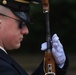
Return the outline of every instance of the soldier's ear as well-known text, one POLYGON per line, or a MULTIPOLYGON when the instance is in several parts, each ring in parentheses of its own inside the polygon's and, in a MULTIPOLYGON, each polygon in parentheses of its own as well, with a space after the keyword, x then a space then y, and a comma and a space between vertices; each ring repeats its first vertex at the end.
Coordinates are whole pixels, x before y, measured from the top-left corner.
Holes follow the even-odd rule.
POLYGON ((0 20, 0 25, 1 23, 1 18, 0 20))
POLYGON ((0 20, 0 30, 1 28, 1 18, 0 20))

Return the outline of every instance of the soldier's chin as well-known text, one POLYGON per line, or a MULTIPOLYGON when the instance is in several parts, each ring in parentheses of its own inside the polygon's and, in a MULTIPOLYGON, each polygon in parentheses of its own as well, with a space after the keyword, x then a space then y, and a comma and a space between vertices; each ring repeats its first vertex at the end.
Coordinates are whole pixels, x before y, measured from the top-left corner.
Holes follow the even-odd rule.
POLYGON ((20 43, 16 45, 15 48, 15 49, 19 49, 21 45, 20 43))

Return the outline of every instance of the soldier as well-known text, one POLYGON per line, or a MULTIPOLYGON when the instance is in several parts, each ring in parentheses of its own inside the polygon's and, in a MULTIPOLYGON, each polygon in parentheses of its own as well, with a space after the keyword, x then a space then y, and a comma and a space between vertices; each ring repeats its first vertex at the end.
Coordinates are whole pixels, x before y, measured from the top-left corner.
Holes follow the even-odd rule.
MULTIPOLYGON (((27 27, 28 24, 31 23, 30 19, 28 15, 29 7, 30 0, 0 0, 0 75, 28 75, 20 66, 19 64, 18 64, 8 55, 7 50, 19 49, 18 48, 20 47, 21 43, 22 40, 23 42, 23 35, 26 34, 26 36, 29 32, 28 28, 27 27)), ((64 52, 63 47, 60 42, 57 35, 55 33, 52 38, 52 52, 54 56, 56 63, 56 75, 65 75, 66 72, 68 67, 68 63, 67 58, 64 52)), ((43 64, 43 62, 42 62, 34 73, 30 74, 33 75, 44 75, 43 64)), ((45 50, 47 48, 46 43, 43 43, 42 46, 42 48, 40 49, 45 50)), ((35 1, 34 3, 36 3, 35 1)))

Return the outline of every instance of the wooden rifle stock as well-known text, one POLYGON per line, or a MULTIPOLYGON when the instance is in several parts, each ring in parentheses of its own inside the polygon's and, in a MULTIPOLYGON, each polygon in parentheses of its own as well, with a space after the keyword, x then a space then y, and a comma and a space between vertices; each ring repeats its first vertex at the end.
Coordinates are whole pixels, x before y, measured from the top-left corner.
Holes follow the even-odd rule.
POLYGON ((45 13, 46 25, 46 29, 47 35, 46 36, 47 46, 47 50, 45 51, 44 60, 44 67, 45 75, 56 75, 55 70, 55 63, 51 50, 51 45, 50 41, 51 43, 50 31, 49 18, 49 1, 47 0, 42 0, 43 10, 44 15, 45 13))
POLYGON ((44 67, 45 75, 56 75, 55 72, 55 64, 53 56, 51 52, 49 52, 45 51, 44 62, 44 67))

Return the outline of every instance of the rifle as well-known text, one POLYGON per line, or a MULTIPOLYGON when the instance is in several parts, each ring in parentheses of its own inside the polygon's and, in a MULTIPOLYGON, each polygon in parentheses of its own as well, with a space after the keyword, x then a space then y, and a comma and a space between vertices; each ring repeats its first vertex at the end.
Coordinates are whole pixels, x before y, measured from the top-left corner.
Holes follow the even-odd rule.
POLYGON ((49 18, 49 1, 47 0, 42 0, 43 10, 44 15, 45 13, 46 25, 46 33, 47 31, 46 36, 47 46, 47 50, 45 51, 44 58, 44 69, 45 75, 56 75, 55 72, 55 63, 54 58, 51 51, 51 43, 50 45, 51 40, 50 31, 49 18))

